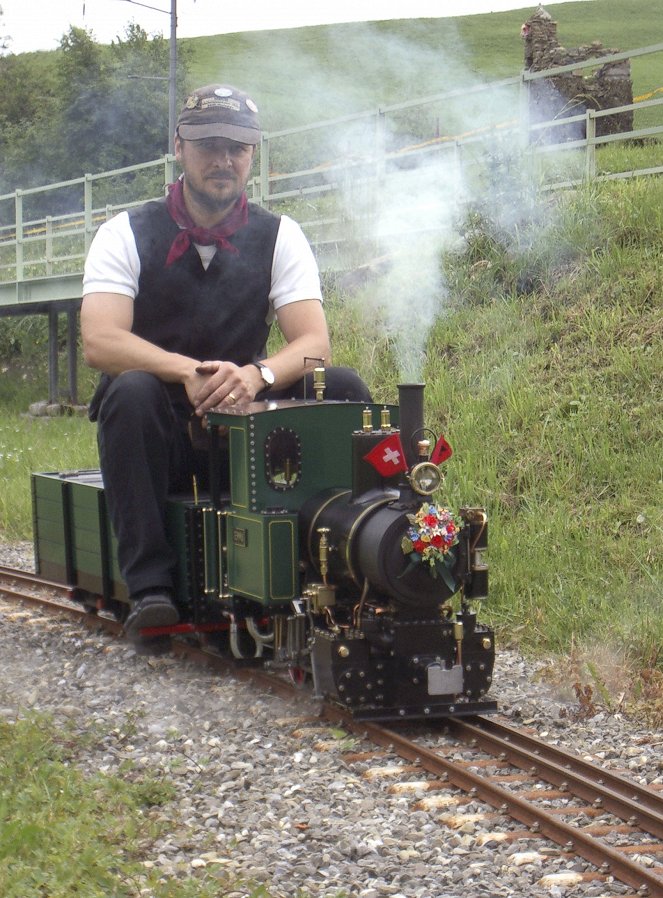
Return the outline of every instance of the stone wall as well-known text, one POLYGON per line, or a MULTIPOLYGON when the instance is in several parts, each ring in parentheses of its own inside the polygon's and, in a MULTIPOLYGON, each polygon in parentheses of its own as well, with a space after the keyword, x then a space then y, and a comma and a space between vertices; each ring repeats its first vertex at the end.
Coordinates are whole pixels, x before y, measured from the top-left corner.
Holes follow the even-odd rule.
MULTIPOLYGON (((589 108, 597 110, 627 105, 633 102, 632 84, 629 60, 598 65, 600 57, 618 53, 616 49, 604 48, 599 41, 570 50, 561 46, 557 38, 557 24, 543 7, 539 7, 521 27, 521 33, 524 43, 524 66, 531 71, 538 71, 597 58, 597 69, 584 69, 529 83, 530 91, 530 119, 533 123, 581 114, 589 108)), ((633 111, 597 118, 596 136, 629 131, 633 129, 633 111)), ((553 129, 544 137, 552 142, 585 137, 584 125, 553 129)))

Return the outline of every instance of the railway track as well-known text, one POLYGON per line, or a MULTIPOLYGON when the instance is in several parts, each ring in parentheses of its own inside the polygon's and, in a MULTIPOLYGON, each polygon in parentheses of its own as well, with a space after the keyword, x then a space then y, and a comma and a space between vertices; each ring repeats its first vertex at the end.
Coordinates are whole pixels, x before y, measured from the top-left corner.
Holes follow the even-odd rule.
MULTIPOLYGON (((565 858, 581 857, 594 868, 588 873, 551 874, 550 885, 566 889, 575 881, 591 879, 607 883, 615 879, 634 890, 627 895, 663 898, 663 792, 546 742, 522 728, 514 728, 495 718, 462 718, 442 722, 428 721, 419 727, 399 723, 389 727, 354 719, 336 706, 323 705, 321 718, 360 739, 365 749, 346 754, 344 761, 361 766, 365 776, 394 779, 389 789, 397 794, 411 794, 416 807, 439 813, 439 823, 450 827, 469 826, 477 814, 492 821, 493 839, 537 845, 544 839, 556 844, 565 858), (523 825, 523 829, 514 829, 511 820, 523 825)), ((67 615, 89 626, 100 627, 115 635, 121 634, 121 625, 113 619, 86 611, 70 600, 70 590, 21 571, 0 566, 0 594, 8 600, 36 605, 42 610, 67 615)), ((173 641, 174 652, 251 681, 292 701, 303 693, 281 676, 257 667, 239 668, 218 654, 182 641, 173 641)), ((319 720, 312 722, 310 732, 320 726, 319 720)))
MULTIPOLYGON (((663 896, 663 793, 641 785, 529 734, 492 718, 452 719, 442 729, 427 721, 425 734, 362 724, 334 708, 324 707, 324 717, 386 750, 388 755, 411 763, 404 771, 411 777, 394 791, 424 792, 432 797, 423 800, 423 807, 449 806, 449 789, 466 797, 457 799, 460 807, 470 799, 498 812, 494 822, 508 818, 524 824, 528 829, 507 838, 548 838, 568 853, 578 855, 596 867, 595 878, 605 881, 612 877, 634 888, 634 894, 656 898, 663 896), (416 777, 424 772, 429 775, 424 780, 416 777)), ((461 815, 459 824, 471 822, 470 817, 461 815)))

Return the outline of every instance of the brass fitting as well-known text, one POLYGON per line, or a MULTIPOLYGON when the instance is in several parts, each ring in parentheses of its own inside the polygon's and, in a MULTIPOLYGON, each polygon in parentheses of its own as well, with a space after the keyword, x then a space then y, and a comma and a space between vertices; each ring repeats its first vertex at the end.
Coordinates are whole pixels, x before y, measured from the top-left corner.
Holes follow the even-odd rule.
POLYGON ((456 642, 457 659, 457 664, 462 665, 462 644, 464 633, 464 627, 461 621, 456 621, 453 626, 454 638, 456 642))
POLYGON ((318 551, 319 567, 324 584, 327 585, 327 576, 329 569, 328 558, 329 560, 329 540, 328 536, 330 529, 325 527, 317 528, 317 531, 320 535, 320 539, 318 551))
POLYGON ((322 401, 324 398, 324 394, 326 386, 325 367, 316 367, 313 372, 313 385, 316 401, 322 401))
POLYGON ((310 611, 315 614, 321 613, 326 609, 335 606, 336 588, 333 586, 326 585, 319 583, 313 583, 308 586, 304 593, 310 604, 310 611))

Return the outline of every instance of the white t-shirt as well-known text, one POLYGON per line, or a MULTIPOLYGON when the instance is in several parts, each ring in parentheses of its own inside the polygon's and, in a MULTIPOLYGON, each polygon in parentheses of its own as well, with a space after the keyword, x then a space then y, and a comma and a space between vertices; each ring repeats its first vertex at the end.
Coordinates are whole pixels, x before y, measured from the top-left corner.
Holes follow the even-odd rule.
MULTIPOLYGON (((85 264, 83 280, 83 294, 99 292, 120 294, 135 298, 137 294, 140 271, 140 262, 133 233, 127 212, 123 212, 101 225, 92 242, 85 264)), ((272 264, 271 288, 269 293, 270 309, 267 319, 270 324, 278 309, 290 303, 310 299, 322 300, 319 272, 311 247, 298 224, 286 215, 281 215, 272 264)), ((206 269, 218 247, 195 245, 206 269)))

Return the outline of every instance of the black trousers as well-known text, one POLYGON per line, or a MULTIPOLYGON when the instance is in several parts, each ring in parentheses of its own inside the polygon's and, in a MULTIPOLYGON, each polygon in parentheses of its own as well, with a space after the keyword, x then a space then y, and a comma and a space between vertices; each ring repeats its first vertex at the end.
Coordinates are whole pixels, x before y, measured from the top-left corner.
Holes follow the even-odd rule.
MULTIPOLYGON (((128 371, 110 380, 97 411, 99 455, 108 509, 118 544, 118 559, 121 572, 131 595, 152 588, 172 589, 175 554, 166 540, 165 521, 166 499, 169 493, 191 491, 194 474, 202 488, 208 479, 208 460, 206 451, 194 449, 188 432, 192 411, 182 385, 169 385, 144 371, 128 371)), ((345 368, 329 368, 326 372, 326 399, 371 402, 370 392, 354 370, 345 368)), ((286 390, 268 392, 269 398, 300 398, 313 396, 311 374, 286 390)))

